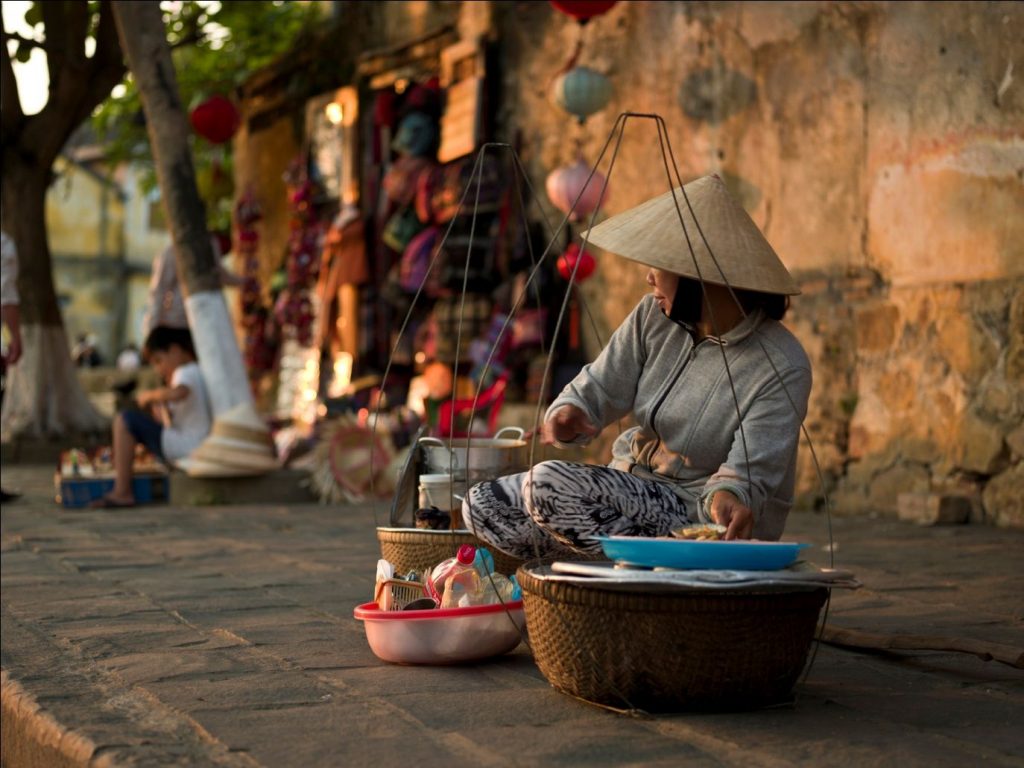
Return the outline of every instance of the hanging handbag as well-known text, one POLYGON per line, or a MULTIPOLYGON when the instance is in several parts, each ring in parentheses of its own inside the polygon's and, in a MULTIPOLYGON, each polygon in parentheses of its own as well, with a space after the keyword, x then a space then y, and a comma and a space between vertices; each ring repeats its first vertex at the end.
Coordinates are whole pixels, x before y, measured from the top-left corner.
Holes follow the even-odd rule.
POLYGON ((403 252, 415 236, 422 230, 424 225, 420 222, 412 207, 405 207, 392 214, 385 225, 381 235, 382 242, 389 248, 399 253, 403 252))

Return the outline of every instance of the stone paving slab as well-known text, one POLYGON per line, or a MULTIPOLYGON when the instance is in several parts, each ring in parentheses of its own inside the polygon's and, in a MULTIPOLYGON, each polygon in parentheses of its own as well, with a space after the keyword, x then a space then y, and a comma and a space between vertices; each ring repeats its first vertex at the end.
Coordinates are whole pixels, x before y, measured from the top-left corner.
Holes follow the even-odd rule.
MULTIPOLYGON (((220 766, 499 766, 889 766, 1024 765, 1024 741, 1019 724, 1024 698, 1024 671, 958 654, 933 652, 865 654, 821 645, 812 668, 789 705, 750 713, 625 716, 587 705, 550 688, 524 645, 504 657, 474 666, 409 668, 376 660, 351 609, 370 598, 377 551, 373 507, 280 506, 152 507, 113 511, 68 511, 53 505, 50 468, 19 466, 3 469, 5 486, 20 485, 27 496, 2 510, 2 577, 3 757, 5 766, 157 765, 220 766)), ((834 625, 869 631, 958 635, 1024 646, 1024 532, 979 527, 919 528, 885 519, 835 518, 833 528, 836 563, 855 571, 866 585, 860 592, 836 592, 829 609, 834 625)), ((822 516, 794 514, 787 535, 813 543, 816 562, 827 562, 827 537, 822 516)))

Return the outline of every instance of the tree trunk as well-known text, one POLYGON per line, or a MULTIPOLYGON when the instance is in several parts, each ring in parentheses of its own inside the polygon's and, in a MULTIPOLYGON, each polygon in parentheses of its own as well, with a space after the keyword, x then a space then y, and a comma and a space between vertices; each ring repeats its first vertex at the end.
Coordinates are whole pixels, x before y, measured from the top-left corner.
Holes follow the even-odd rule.
POLYGON ((45 198, 50 170, 48 166, 14 161, 9 154, 4 170, 2 185, 3 209, 13 215, 4 215, 4 228, 15 242, 19 265, 18 288, 19 292, 23 356, 19 363, 9 369, 0 427, 4 442, 22 436, 37 437, 100 432, 108 427, 106 419, 95 410, 81 386, 72 361, 52 278, 51 260, 45 226, 45 198))
POLYGON ((188 146, 189 126, 179 98, 175 72, 158 1, 138 2, 124 0, 113 3, 121 46, 136 82, 143 106, 160 188, 176 251, 176 261, 185 296, 185 303, 201 369, 208 388, 215 416, 239 404, 252 402, 252 395, 226 303, 222 295, 217 264, 206 226, 204 206, 197 191, 194 168, 188 146))
POLYGON ((50 81, 48 102, 40 113, 27 117, 22 111, 8 43, 12 40, 4 31, 0 48, 0 147, 3 159, 3 225, 14 241, 18 253, 23 357, 10 371, 0 427, 4 441, 20 435, 36 436, 94 432, 106 428, 106 420, 96 412, 82 389, 73 365, 55 292, 45 222, 45 198, 53 162, 72 133, 121 80, 125 71, 108 0, 94 4, 81 0, 40 3, 46 39, 45 48, 50 81), (87 57, 86 37, 91 31, 94 53, 87 57))

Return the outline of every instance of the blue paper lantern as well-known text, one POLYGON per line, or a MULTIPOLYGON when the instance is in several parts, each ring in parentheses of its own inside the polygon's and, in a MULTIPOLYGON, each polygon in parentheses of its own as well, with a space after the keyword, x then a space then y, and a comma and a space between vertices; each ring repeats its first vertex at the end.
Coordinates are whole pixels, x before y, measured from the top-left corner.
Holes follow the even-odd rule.
POLYGON ((598 111, 607 105, 613 93, 611 82, 606 76, 588 67, 576 66, 556 78, 553 85, 553 97, 555 102, 566 111, 576 116, 581 123, 590 115, 598 111))

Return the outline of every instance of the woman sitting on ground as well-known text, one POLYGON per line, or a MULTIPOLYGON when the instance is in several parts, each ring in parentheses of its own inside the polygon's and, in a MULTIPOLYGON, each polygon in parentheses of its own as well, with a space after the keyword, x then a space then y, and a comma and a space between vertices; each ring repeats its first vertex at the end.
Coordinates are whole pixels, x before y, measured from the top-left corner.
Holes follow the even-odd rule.
POLYGON ((598 358, 584 368, 548 408, 542 430, 543 441, 557 445, 587 443, 610 423, 632 412, 637 425, 619 435, 608 467, 547 460, 530 471, 474 485, 463 505, 463 519, 479 538, 507 553, 524 559, 601 551, 594 535, 664 536, 682 525, 715 522, 727 527, 726 539, 779 539, 793 499, 798 438, 811 387, 810 363, 800 343, 780 322, 798 287, 757 227, 716 176, 707 176, 675 190, 692 253, 670 192, 601 223, 590 232, 590 243, 650 267, 646 280, 652 289, 618 328, 598 358))

